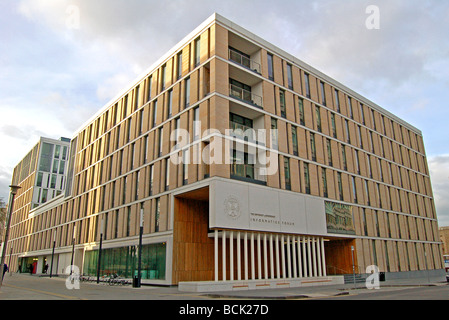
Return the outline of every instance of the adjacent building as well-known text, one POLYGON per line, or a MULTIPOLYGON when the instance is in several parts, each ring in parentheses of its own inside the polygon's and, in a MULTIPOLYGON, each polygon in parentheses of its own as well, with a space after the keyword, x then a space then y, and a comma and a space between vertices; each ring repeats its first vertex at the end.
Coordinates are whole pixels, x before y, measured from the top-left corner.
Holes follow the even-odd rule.
POLYGON ((14 208, 11 239, 13 268, 35 261, 37 273, 49 262, 54 248, 52 272, 67 273, 72 262, 83 274, 96 276, 101 239, 102 243, 100 275, 117 274, 129 279, 136 275, 140 226, 142 230, 142 283, 173 285, 195 283, 222 283, 247 287, 254 285, 303 285, 308 282, 330 283, 335 275, 357 272, 364 273, 368 266, 375 265, 388 277, 413 276, 425 270, 443 271, 442 249, 422 133, 416 128, 331 78, 218 14, 214 14, 87 121, 71 138, 70 153, 65 153, 68 166, 64 192, 42 205, 42 191, 27 191, 36 185, 40 171, 42 184, 53 181, 54 167, 41 170, 37 163, 29 181, 30 170, 15 170, 13 182, 22 184, 14 208))

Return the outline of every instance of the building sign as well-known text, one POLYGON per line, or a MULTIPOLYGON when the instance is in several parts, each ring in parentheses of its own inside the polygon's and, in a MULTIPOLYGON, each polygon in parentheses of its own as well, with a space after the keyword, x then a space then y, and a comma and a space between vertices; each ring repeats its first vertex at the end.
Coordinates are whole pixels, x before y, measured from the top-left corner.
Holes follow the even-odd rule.
POLYGON ((325 217, 322 213, 324 209, 324 201, 320 199, 266 187, 244 183, 216 179, 210 183, 210 195, 209 224, 210 228, 234 229, 267 232, 297 234, 306 234, 323 235, 327 234, 325 217))
POLYGON ((355 234, 352 215, 352 207, 348 205, 326 201, 325 202, 325 211, 326 217, 327 231, 330 233, 351 234, 355 234))

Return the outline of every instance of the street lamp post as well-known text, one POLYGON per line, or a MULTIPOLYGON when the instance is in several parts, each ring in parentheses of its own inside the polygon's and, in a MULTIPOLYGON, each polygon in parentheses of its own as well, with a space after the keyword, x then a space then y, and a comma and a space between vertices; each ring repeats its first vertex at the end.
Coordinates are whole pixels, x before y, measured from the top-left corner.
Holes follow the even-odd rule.
MULTIPOLYGON (((7 223, 6 227, 2 253, 0 267, 3 273, 3 271, 8 241, 10 228, 11 220, 11 216, 13 211, 14 199, 17 192, 21 187, 13 185, 10 185, 10 196, 7 214, 7 223)), ((0 284, 0 289, 3 281, 3 277, 1 277, 0 284)))
POLYGON ((55 245, 56 241, 56 230, 55 228, 53 235, 53 241, 52 256, 51 261, 50 274, 50 278, 52 278, 52 272, 54 260, 55 245))
POLYGON ((138 264, 138 269, 137 282, 135 286, 136 287, 140 287, 141 285, 141 268, 142 250, 142 246, 143 226, 143 218, 144 212, 143 207, 141 207, 140 212, 140 224, 139 241, 139 245, 138 264))
POLYGON ((72 251, 71 260, 70 271, 70 275, 72 275, 73 269, 74 254, 75 242, 76 226, 75 224, 73 229, 72 244, 72 251))
POLYGON ((102 244, 104 229, 104 220, 103 218, 101 222, 100 239, 99 250, 97 268, 97 285, 100 281, 100 274, 101 260, 102 248, 102 244))

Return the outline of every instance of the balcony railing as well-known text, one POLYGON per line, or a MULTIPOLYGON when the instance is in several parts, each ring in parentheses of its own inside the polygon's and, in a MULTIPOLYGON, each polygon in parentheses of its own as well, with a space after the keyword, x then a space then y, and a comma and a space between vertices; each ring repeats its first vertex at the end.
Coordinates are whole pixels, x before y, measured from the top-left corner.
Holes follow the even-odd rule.
POLYGON ((249 91, 243 89, 235 85, 231 84, 230 85, 230 96, 243 101, 251 104, 260 108, 262 108, 262 97, 259 96, 249 91))
POLYGON ((261 74, 261 65, 253 60, 231 49, 229 49, 229 60, 230 60, 250 70, 259 74, 261 74))

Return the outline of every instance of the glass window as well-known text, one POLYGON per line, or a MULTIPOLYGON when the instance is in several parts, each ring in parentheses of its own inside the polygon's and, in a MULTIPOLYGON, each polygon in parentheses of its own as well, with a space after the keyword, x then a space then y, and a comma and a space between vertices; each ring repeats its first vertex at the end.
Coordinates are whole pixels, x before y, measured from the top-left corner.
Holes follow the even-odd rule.
POLYGON ((321 118, 320 107, 318 106, 315 107, 316 111, 316 117, 317 129, 320 133, 321 131, 321 118))
POLYGON ((36 186, 41 187, 42 185, 43 174, 42 172, 38 172, 37 176, 36 185, 36 186))
POLYGON ((284 90, 280 90, 279 92, 280 98, 281 117, 286 118, 286 113, 285 96, 285 92, 284 90))
POLYGON ((268 76, 270 80, 274 80, 273 61, 273 55, 269 53, 267 55, 268 72, 268 76))
POLYGON ((185 80, 185 108, 187 108, 190 104, 190 77, 185 80))
POLYGON ((315 135, 312 133, 310 133, 310 140, 312 156, 312 160, 315 161, 316 161, 316 156, 315 139, 315 135))
POLYGON ((177 56, 177 79, 180 79, 182 76, 182 52, 179 52, 177 56))
POLYGON ((309 98, 311 97, 310 92, 310 91, 309 74, 305 73, 305 85, 306 93, 306 97, 309 98))
POLYGON ((172 108, 173 94, 173 90, 170 90, 168 93, 168 118, 170 118, 172 114, 172 108))
POLYGON ((160 222, 160 198, 158 198, 156 199, 155 214, 155 232, 159 232, 160 222))
POLYGON ((195 41, 195 67, 199 65, 200 63, 200 53, 201 49, 200 48, 200 38, 198 37, 195 41))
POLYGON ((39 171, 50 172, 52 163, 54 145, 52 144, 47 143, 43 142, 41 146, 42 149, 41 154, 39 166, 39 171))
POLYGON ((305 186, 306 190, 305 190, 307 194, 310 194, 310 186, 309 171, 309 167, 308 163, 304 163, 304 174, 305 186))
POLYGON ((165 89, 166 75, 166 69, 167 69, 166 65, 164 65, 162 66, 161 75, 161 90, 164 90, 165 89))
POLYGON ((305 125, 304 110, 303 99, 301 98, 299 98, 298 101, 299 112, 300 122, 301 125, 305 125))
POLYGON ((337 112, 340 112, 340 106, 339 93, 337 89, 336 88, 334 92, 335 94, 335 101, 337 109, 337 112))
POLYGON ((324 82, 320 81, 321 92, 322 100, 322 104, 325 105, 326 105, 325 87, 325 86, 324 82))
POLYGON ((288 64, 287 65, 287 71, 288 81, 288 85, 289 89, 293 89, 292 71, 292 65, 288 64))
POLYGON ((291 185, 290 172, 290 168, 289 161, 290 159, 285 157, 284 160, 284 168, 285 182, 285 186, 287 190, 291 190, 291 185))
POLYGON ((298 156, 298 145, 297 132, 297 128, 296 126, 292 126, 292 139, 293 151, 294 155, 298 156))
MULTIPOLYGON (((136 246, 123 247, 103 249, 101 253, 100 272, 100 277, 107 276, 116 275, 121 277, 130 279, 137 275, 138 271, 138 251, 136 246)), ((166 242, 162 243, 150 244, 142 246, 141 263, 141 279, 152 279, 165 280, 166 258, 166 242)), ((98 249, 94 251, 86 251, 84 261, 84 274, 90 276, 97 276, 98 258, 99 254, 98 249)))
POLYGON ((60 145, 55 145, 55 151, 54 158, 59 158, 60 156, 60 145))

